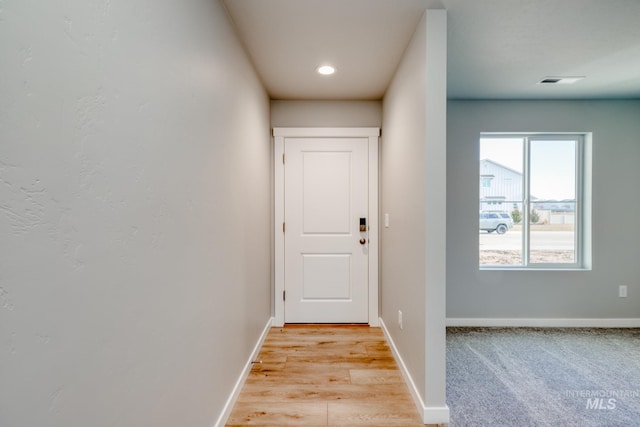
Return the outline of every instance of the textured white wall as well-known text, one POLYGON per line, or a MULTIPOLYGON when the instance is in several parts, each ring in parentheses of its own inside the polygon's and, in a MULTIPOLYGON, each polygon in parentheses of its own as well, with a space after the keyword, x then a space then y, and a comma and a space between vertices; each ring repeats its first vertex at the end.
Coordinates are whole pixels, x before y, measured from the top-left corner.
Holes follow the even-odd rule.
POLYGON ((48 426, 210 426, 215 422, 270 313, 270 168, 269 101, 231 28, 226 13, 217 1, 203 0, 186 1, 114 0, 47 2, 25 0, 0 2, 0 338, 0 425, 15 427, 48 426))

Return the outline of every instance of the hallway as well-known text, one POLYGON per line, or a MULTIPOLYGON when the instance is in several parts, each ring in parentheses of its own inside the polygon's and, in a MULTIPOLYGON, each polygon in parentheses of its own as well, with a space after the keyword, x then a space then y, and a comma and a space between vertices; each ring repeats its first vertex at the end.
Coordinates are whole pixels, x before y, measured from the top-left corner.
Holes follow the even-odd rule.
POLYGON ((422 426, 418 412, 406 386, 381 329, 357 325, 288 325, 282 328, 272 328, 265 341, 258 359, 250 374, 227 422, 227 426, 263 425, 332 426, 356 425, 361 426, 422 426))
MULTIPOLYGON (((378 269, 369 264, 368 323, 389 320, 391 335, 421 398, 395 400, 394 394, 383 391, 389 379, 368 370, 388 371, 393 358, 376 356, 376 346, 365 340, 352 345, 332 338, 351 356, 328 362, 295 352, 282 358, 280 376, 293 369, 288 393, 304 390, 312 394, 288 399, 287 408, 321 404, 325 415, 319 423, 390 424, 409 425, 396 409, 405 408, 428 422, 448 422, 444 383, 445 361, 446 185, 428 186, 430 182, 446 183, 446 9, 429 9, 424 0, 356 2, 234 1, 153 2, 112 0, 52 2, 0 0, 0 44, 4 66, 0 83, 0 350, 3 354, 0 388, 0 425, 17 427, 222 426, 228 421, 238 384, 248 373, 254 349, 276 319, 283 279, 275 275, 276 241, 284 236, 276 218, 273 128, 385 128, 377 163, 369 155, 367 171, 379 170, 380 191, 367 213, 385 213, 389 219, 375 246, 368 236, 370 256, 379 258, 378 269), (268 63, 298 74, 278 73, 293 90, 283 93, 265 83, 270 67, 258 64, 246 42, 240 19, 254 15, 284 19, 282 26, 270 20, 256 40, 278 35, 300 43, 302 52, 275 47, 268 63), (333 77, 318 75, 316 61, 335 61, 339 72, 333 77), (392 321, 400 310, 408 320, 401 331, 392 321), (304 59, 315 50, 305 36, 323 57, 304 59), (324 36, 328 24, 337 38, 324 36), (280 54, 300 65, 291 68, 280 54), (325 382, 307 387, 309 378, 325 382)), ((275 390, 263 391, 255 406, 273 403, 275 390)), ((371 215, 352 215, 382 227, 371 215)), ((358 319, 322 321, 364 322, 358 319)))

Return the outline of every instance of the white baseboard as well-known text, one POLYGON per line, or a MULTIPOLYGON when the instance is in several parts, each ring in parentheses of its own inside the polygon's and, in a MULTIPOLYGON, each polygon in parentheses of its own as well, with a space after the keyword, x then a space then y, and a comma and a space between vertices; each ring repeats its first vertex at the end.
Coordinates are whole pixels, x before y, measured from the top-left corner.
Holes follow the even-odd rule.
POLYGON ((426 406, 396 346, 388 331, 386 326, 382 318, 379 319, 380 326, 388 342, 396 362, 407 385, 414 402, 418 409, 425 424, 440 424, 438 425, 448 424, 450 418, 449 409, 447 406, 441 407, 430 407, 426 406))
POLYGON ((580 327, 603 328, 636 328, 640 327, 640 318, 539 318, 446 318, 446 326, 459 327, 580 327))
POLYGON ((226 423, 248 376, 252 368, 252 363, 258 356, 263 343, 273 323, 274 319, 270 318, 265 326, 240 375, 218 419, 214 425, 214 427, 223 427, 226 423))
POLYGON ((448 425, 450 418, 450 411, 448 405, 443 407, 424 407, 423 416, 423 424, 436 424, 440 426, 448 425))

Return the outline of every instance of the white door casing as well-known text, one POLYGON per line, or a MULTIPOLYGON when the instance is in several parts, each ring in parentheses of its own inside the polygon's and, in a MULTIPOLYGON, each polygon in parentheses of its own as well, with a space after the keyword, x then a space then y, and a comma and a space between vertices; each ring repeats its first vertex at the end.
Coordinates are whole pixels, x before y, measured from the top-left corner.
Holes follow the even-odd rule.
POLYGON ((274 327, 288 323, 369 323, 372 327, 378 324, 378 128, 274 128, 275 236, 275 308, 274 327), (367 218, 367 232, 359 232, 359 218, 367 218), (285 288, 287 302, 283 300, 285 288), (286 150, 286 166, 283 158, 286 150), (282 227, 286 221, 286 232, 282 227))

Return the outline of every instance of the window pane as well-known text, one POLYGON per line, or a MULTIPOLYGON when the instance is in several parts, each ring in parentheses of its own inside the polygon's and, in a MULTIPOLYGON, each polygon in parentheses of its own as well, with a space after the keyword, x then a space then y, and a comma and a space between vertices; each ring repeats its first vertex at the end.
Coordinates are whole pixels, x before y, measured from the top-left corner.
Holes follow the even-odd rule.
POLYGON ((479 260, 481 266, 499 265, 506 266, 519 266, 523 265, 522 249, 523 245, 522 214, 522 203, 509 203, 511 210, 510 212, 480 211, 479 260), (504 233, 500 234, 502 230, 504 233))
POLYGON ((508 138, 482 138, 480 142, 480 184, 479 193, 480 197, 479 216, 480 233, 479 240, 479 258, 481 266, 493 265, 518 266, 523 265, 523 232, 521 222, 523 207, 523 155, 524 139, 517 137, 508 138))
POLYGON ((531 140, 530 145, 530 199, 531 199, 529 244, 530 250, 529 263, 576 263, 576 236, 575 232, 576 206, 576 141, 568 140, 549 141, 545 140, 531 140))

